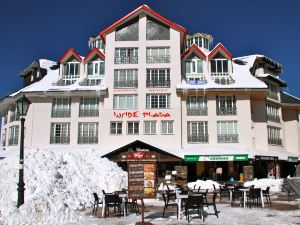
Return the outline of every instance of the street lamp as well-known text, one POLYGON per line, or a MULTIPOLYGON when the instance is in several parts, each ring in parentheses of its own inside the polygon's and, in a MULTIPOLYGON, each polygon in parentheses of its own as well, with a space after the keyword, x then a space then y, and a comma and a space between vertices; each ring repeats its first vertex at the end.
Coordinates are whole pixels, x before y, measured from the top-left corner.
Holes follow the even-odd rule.
POLYGON ((24 205, 24 195, 25 185, 23 177, 24 175, 24 129, 25 117, 27 113, 29 106, 31 102, 27 99, 25 95, 23 95, 16 101, 17 107, 17 112, 19 113, 21 122, 21 126, 20 145, 20 152, 19 171, 19 176, 18 189, 17 187, 18 193, 18 200, 17 205, 18 209, 23 203, 24 205))

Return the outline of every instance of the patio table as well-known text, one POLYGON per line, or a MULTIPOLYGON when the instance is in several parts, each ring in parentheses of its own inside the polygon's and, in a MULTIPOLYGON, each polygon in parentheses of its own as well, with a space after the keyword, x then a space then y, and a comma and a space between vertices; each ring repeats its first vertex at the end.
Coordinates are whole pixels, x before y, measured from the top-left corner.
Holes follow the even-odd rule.
MULTIPOLYGON (((246 193, 249 192, 250 188, 242 188, 238 190, 243 192, 243 206, 245 209, 246 205, 246 193)), ((262 189, 261 188, 260 193, 262 208, 264 208, 264 201, 263 196, 262 189)))

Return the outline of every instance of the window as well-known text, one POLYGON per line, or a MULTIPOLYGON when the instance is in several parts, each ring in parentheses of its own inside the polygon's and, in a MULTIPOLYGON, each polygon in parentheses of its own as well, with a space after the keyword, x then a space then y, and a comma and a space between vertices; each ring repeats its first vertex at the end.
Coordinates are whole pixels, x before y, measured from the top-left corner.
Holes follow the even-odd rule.
POLYGON ((33 82, 34 80, 34 75, 33 74, 29 77, 31 77, 30 81, 33 82))
POLYGON ((121 70, 115 70, 114 73, 114 87, 117 88, 137 88, 138 86, 138 70, 136 69, 123 69, 121 70))
POLYGON ((114 95, 114 104, 113 108, 116 109, 137 109, 138 105, 138 96, 136 95, 132 95, 133 94, 129 95, 114 95))
POLYGON ((70 123, 51 123, 51 129, 50 140, 50 144, 69 144, 70 142, 70 123))
POLYGON ((185 73, 189 74, 192 73, 203 73, 203 60, 197 59, 192 59, 188 60, 185 60, 185 73))
POLYGON ((267 127, 268 133, 268 142, 269 144, 278 145, 282 145, 281 133, 281 129, 276 127, 269 126, 267 127))
POLYGON ((218 142, 221 143, 237 143, 238 141, 237 124, 237 122, 235 121, 219 121, 218 123, 217 121, 218 137, 218 142))
POLYGON ((138 62, 138 48, 116 48, 115 51, 115 64, 137 64, 138 62))
POLYGON ((206 116, 207 114, 207 100, 206 96, 188 96, 187 101, 187 115, 190 116, 206 116))
POLYGON ((147 48, 147 63, 170 63, 170 48, 168 47, 150 47, 152 48, 147 48))
POLYGON ((114 135, 118 135, 122 134, 122 122, 111 122, 110 131, 110 133, 114 135))
POLYGON ((9 146, 13 146, 18 145, 19 130, 19 126, 13 126, 9 128, 9 137, 8 144, 9 146))
POLYGON ((2 145, 0 146, 5 147, 6 145, 6 130, 8 129, 3 129, 3 131, 1 139, 1 143, 2 145))
POLYGON ((53 100, 52 109, 52 117, 70 117, 71 115, 71 99, 69 98, 56 98, 53 100))
POLYGON ((209 40, 207 38, 203 37, 199 36, 201 37, 193 37, 187 40, 186 45, 187 45, 186 47, 187 49, 193 45, 191 44, 194 44, 198 46, 200 48, 204 48, 209 49, 209 40))
POLYGON ((11 108, 10 113, 10 122, 17 121, 21 120, 20 119, 20 116, 17 110, 16 104, 15 106, 14 104, 11 108))
POLYGON ((279 100, 278 94, 279 92, 279 87, 276 85, 269 83, 267 84, 269 89, 267 95, 268 98, 275 100, 279 100))
POLYGON ((161 121, 161 130, 162 134, 173 134, 173 127, 174 121, 161 121))
POLYGON ((279 107, 267 103, 266 106, 266 114, 267 120, 275 122, 280 123, 279 108, 279 107))
POLYGON ((138 134, 139 134, 139 122, 127 122, 127 134, 133 135, 138 134))
POLYGON ((156 134, 156 121, 145 121, 144 124, 144 134, 156 134))
POLYGON ((63 65, 63 80, 65 85, 69 85, 74 84, 79 77, 80 67, 80 62, 68 62, 64 64, 63 65))
POLYGON ((97 144, 98 142, 98 123, 79 123, 78 130, 78 144, 97 144))
POLYGON ((158 21, 153 18, 149 17, 147 17, 146 32, 146 39, 149 40, 170 40, 170 28, 164 24, 158 21))
POLYGON ((150 109, 153 108, 169 108, 170 106, 170 94, 147 94, 146 97, 146 108, 150 109))
POLYGON ((97 98, 81 98, 80 105, 79 116, 82 117, 98 117, 99 115, 99 99, 97 98))
POLYGON ((146 87, 170 87, 170 69, 147 69, 147 74, 146 87))
POLYGON ((187 129, 188 143, 208 143, 208 122, 200 122, 195 121, 191 122, 188 122, 187 125, 187 129))
POLYGON ((115 36, 115 40, 118 41, 138 41, 139 39, 139 17, 137 17, 127 22, 116 28, 115 36))
POLYGON ((216 97, 217 115, 235 115, 237 114, 236 105, 236 100, 235 96, 218 96, 216 97))
POLYGON ((213 59, 210 60, 211 70, 211 77, 214 81, 215 83, 219 84, 226 85, 234 83, 234 81, 230 75, 229 76, 228 65, 228 61, 225 57, 220 54, 216 54, 218 55, 213 59))
POLYGON ((7 112, 5 112, 2 116, 2 123, 3 125, 7 124, 7 112))
POLYGON ((94 76, 103 75, 105 70, 105 65, 104 61, 91 61, 93 62, 89 62, 87 66, 88 74, 87 72, 88 76, 94 76))

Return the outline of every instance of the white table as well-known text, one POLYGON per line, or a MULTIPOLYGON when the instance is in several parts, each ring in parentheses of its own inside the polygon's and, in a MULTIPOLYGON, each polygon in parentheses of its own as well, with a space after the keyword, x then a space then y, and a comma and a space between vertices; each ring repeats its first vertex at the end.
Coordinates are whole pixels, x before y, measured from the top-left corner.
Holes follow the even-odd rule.
MULTIPOLYGON (((243 192, 243 206, 245 209, 246 205, 246 192, 247 192, 251 189, 247 188, 248 189, 240 189, 238 190, 243 192)), ((264 203, 262 189, 260 190, 260 194, 261 200, 262 208, 264 208, 264 203)))
MULTIPOLYGON (((126 193, 122 193, 118 195, 121 199, 122 198, 124 206, 124 216, 128 216, 126 215, 126 211, 125 202, 127 197, 128 199, 128 194, 126 193)), ((106 207, 105 202, 105 197, 103 194, 102 199, 102 218, 104 218, 105 212, 105 205, 106 207)))

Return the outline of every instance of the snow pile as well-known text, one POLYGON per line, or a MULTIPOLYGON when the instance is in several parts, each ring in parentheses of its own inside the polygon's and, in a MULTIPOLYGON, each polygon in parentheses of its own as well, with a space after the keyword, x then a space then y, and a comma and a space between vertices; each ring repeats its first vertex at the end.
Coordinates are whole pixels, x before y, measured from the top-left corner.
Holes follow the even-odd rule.
POLYGON ((26 149, 25 160, 25 169, 24 176, 26 188, 25 195, 25 204, 18 209, 15 208, 17 201, 17 193, 18 161, 18 157, 9 157, 0 161, 0 209, 2 216, 0 220, 4 224, 61 224, 65 222, 75 222, 79 220, 79 214, 75 210, 92 206, 93 198, 92 193, 96 192, 100 195, 102 189, 108 192, 119 190, 127 186, 127 177, 126 172, 122 171, 116 164, 106 159, 102 159, 100 153, 92 149, 60 151, 56 151, 56 149, 46 149, 42 150, 36 149, 26 149))
POLYGON ((215 188, 218 189, 219 189, 219 183, 216 182, 211 180, 205 180, 207 181, 201 180, 196 180, 198 181, 188 183, 188 187, 191 189, 194 189, 194 186, 196 190, 197 189, 200 187, 201 189, 205 189, 214 190, 213 184, 214 186, 215 184, 215 188))
POLYGON ((262 179, 258 179, 251 181, 245 182, 244 185, 246 187, 250 187, 248 186, 254 185, 255 188, 260 188, 264 190, 269 186, 270 188, 270 192, 281 192, 282 189, 283 179, 272 179, 264 178, 262 179))

